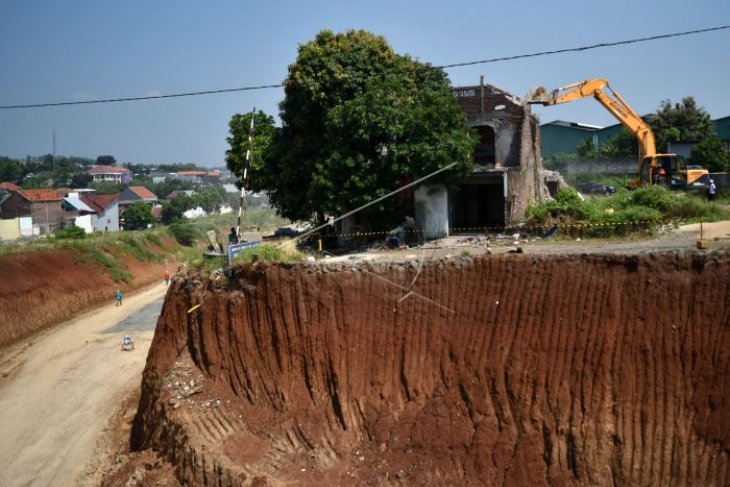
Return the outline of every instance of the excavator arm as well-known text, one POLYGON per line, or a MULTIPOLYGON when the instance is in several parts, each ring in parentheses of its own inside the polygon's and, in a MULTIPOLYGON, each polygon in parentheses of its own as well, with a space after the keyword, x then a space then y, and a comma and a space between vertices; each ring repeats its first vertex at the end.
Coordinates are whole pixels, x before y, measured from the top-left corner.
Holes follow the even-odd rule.
POLYGON ((537 88, 526 95, 524 102, 530 104, 555 105, 569 102, 586 97, 593 97, 633 134, 639 143, 640 155, 638 162, 639 177, 628 184, 632 187, 662 182, 673 187, 680 187, 702 182, 709 172, 704 169, 688 169, 683 158, 674 154, 657 154, 654 134, 649 126, 630 106, 621 96, 610 87, 608 81, 601 79, 591 79, 565 86, 549 92, 544 88, 537 88))
POLYGON ((593 97, 602 105, 635 136, 639 143, 641 153, 640 159, 656 153, 655 139, 652 130, 618 93, 614 91, 605 79, 591 79, 565 86, 549 92, 543 88, 539 88, 528 94, 526 102, 532 104, 553 105, 565 103, 587 97, 593 97))

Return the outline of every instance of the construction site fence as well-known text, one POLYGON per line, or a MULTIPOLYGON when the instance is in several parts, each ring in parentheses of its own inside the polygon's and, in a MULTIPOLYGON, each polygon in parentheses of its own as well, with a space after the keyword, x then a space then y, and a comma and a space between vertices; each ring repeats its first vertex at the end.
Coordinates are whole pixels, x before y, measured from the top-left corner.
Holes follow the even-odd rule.
MULTIPOLYGON (((482 234, 486 236, 519 234, 520 236, 543 237, 557 235, 581 237, 622 235, 632 233, 652 233, 661 228, 676 225, 676 222, 665 222, 653 220, 645 220, 641 221, 603 222, 551 223, 539 224, 524 224, 509 226, 448 227, 448 235, 473 234, 482 234)), ((309 236, 310 239, 320 240, 337 239, 381 239, 395 236, 393 229, 380 231, 362 231, 346 233, 328 232, 315 233, 309 236)), ((422 239, 423 234, 439 234, 436 228, 432 231, 410 228, 401 230, 407 236, 422 239)), ((443 233, 443 228, 438 229, 443 233)))

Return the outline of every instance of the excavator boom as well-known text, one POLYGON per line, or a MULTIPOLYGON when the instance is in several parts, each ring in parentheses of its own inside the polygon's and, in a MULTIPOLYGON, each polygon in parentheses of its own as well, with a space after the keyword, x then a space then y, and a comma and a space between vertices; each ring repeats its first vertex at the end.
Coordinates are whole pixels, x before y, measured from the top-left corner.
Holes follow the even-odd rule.
POLYGON ((526 96, 524 101, 529 104, 554 105, 565 103, 584 98, 593 97, 633 134, 638 141, 640 150, 639 165, 639 179, 633 182, 633 187, 656 182, 659 176, 667 174, 668 184, 675 184, 682 179, 682 185, 690 184, 700 179, 707 174, 707 170, 687 170, 684 160, 673 154, 657 154, 654 134, 649 126, 630 106, 621 96, 618 92, 614 91, 605 79, 590 79, 562 87, 552 91, 548 91, 541 87, 532 91, 526 96), (675 177, 670 179, 667 171, 671 171, 675 177))

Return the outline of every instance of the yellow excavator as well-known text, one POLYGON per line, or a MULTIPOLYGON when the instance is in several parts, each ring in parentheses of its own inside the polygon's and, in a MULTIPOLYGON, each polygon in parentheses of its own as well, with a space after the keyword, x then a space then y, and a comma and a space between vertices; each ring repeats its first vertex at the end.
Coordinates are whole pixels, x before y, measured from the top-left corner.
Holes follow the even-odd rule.
POLYGON ((705 184, 708 173, 707 169, 688 169, 685 159, 681 155, 656 153, 655 138, 650 126, 637 114, 621 96, 610 87, 608 81, 601 79, 591 79, 565 86, 549 92, 541 87, 531 91, 526 97, 525 102, 530 104, 553 105, 560 104, 592 96, 602 105, 634 135, 638 141, 640 149, 638 164, 639 177, 628 184, 633 188, 645 185, 662 184, 672 188, 683 188, 688 186, 705 184))

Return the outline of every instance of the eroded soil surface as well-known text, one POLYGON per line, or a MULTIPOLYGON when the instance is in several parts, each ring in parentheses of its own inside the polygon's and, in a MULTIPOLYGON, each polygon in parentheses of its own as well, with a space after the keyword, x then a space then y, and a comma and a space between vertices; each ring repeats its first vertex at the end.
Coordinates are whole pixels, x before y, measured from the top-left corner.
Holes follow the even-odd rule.
POLYGON ((374 486, 449 485, 730 485, 730 254, 724 251, 701 253, 690 248, 662 253, 547 255, 503 253, 399 264, 257 265, 237 268, 231 280, 194 275, 178 280, 166 299, 145 368, 141 399, 132 434, 135 454, 108 477, 107 485, 155 485, 163 480, 188 485, 370 485, 374 486))

